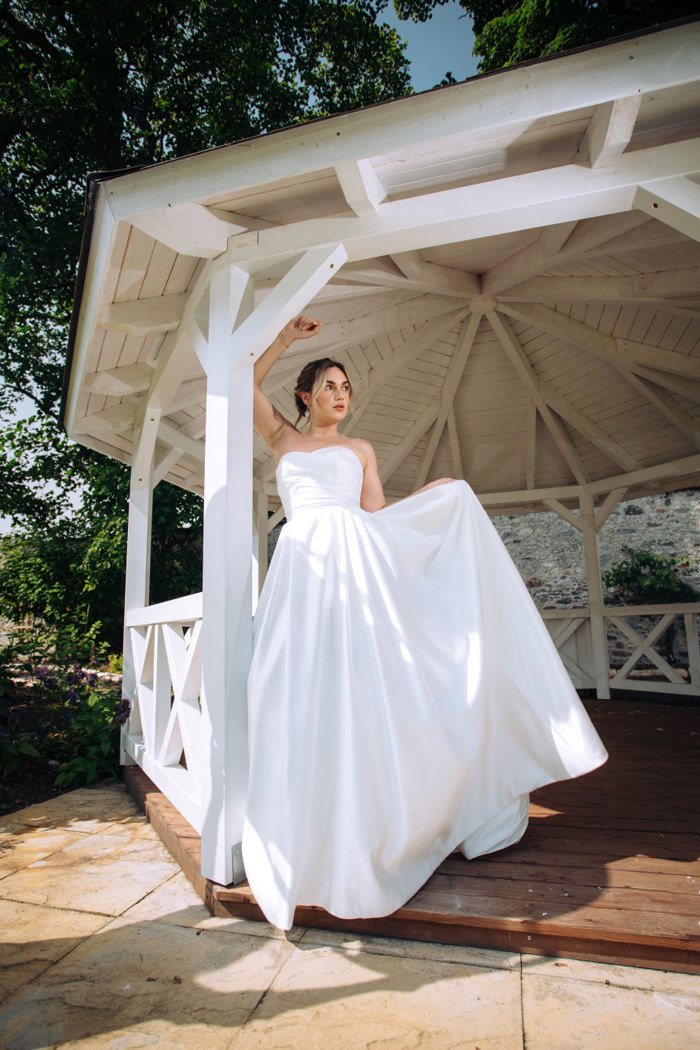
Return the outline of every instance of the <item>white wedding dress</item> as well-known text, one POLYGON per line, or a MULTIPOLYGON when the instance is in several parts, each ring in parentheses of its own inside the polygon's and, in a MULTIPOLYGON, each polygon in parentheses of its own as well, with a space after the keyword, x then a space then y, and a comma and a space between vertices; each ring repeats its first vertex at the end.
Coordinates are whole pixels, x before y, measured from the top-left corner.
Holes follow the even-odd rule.
POLYGON ((254 653, 249 679, 250 774, 242 854, 251 890, 269 921, 285 930, 292 925, 296 905, 317 905, 343 919, 389 915, 414 895, 440 863, 458 845, 469 859, 516 843, 527 826, 528 792, 547 783, 584 774, 604 762, 607 754, 571 684, 542 621, 500 539, 468 485, 460 481, 441 485, 371 514, 360 508, 363 467, 352 449, 338 446, 285 454, 277 467, 278 486, 287 516, 256 612, 254 653))

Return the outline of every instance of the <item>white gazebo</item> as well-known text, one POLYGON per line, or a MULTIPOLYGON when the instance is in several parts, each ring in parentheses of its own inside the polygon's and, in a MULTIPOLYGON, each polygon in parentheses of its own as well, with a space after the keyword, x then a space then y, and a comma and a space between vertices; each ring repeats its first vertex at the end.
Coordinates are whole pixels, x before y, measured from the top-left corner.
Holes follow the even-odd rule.
POLYGON ((284 355, 269 377, 266 388, 283 413, 291 415, 293 379, 304 360, 331 353, 347 363, 358 395, 349 428, 374 442, 388 499, 404 496, 434 476, 466 477, 491 514, 553 509, 583 534, 590 606, 544 615, 575 683, 609 696, 606 619, 613 620, 635 641, 635 654, 614 680, 622 688, 633 665, 646 653, 666 677, 668 690, 700 692, 696 606, 604 608, 595 535, 619 500, 697 484, 700 442, 700 22, 691 22, 292 128, 137 171, 91 179, 64 402, 65 427, 74 440, 131 464, 124 683, 133 711, 123 737, 124 761, 138 764, 202 836, 202 873, 221 884, 241 879, 240 842, 246 771, 246 678, 251 642, 251 603, 265 573, 268 531, 282 518, 270 453, 252 434, 252 365, 284 324, 303 310, 325 321, 321 334, 284 355), (153 489, 163 478, 204 498, 203 593, 149 607, 150 508, 153 489), (688 636, 692 680, 685 682, 652 647, 674 617, 683 618, 688 636), (627 621, 640 612, 657 620, 645 638, 627 621))

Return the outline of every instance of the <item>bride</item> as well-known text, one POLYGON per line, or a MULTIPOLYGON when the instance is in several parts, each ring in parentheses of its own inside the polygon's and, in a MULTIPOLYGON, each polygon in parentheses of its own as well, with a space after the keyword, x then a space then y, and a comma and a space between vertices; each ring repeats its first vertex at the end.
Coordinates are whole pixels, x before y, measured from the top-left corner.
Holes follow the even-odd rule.
POLYGON ((544 784, 590 772, 607 757, 519 575, 483 509, 465 482, 440 479, 387 508, 372 445, 366 440, 344 436, 337 428, 350 410, 353 388, 343 365, 328 359, 309 362, 299 375, 294 395, 299 416, 294 426, 276 410, 261 388, 262 379, 292 342, 318 333, 321 323, 304 315, 288 324, 255 365, 254 425, 277 460, 277 483, 287 518, 256 611, 254 651, 248 683, 250 769, 242 854, 250 886, 267 919, 284 930, 292 927, 296 905, 316 905, 343 919, 386 916, 408 900, 455 847, 469 859, 516 843, 527 828, 529 792, 544 784))

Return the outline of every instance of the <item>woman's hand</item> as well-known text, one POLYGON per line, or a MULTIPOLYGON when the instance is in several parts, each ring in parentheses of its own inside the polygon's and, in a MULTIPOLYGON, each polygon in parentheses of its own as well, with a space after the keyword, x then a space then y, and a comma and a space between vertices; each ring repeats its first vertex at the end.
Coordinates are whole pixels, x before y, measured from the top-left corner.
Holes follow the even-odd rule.
POLYGON ((322 322, 306 315, 301 315, 288 323, 280 333, 279 338, 287 349, 296 339, 306 339, 319 333, 322 327, 322 322))

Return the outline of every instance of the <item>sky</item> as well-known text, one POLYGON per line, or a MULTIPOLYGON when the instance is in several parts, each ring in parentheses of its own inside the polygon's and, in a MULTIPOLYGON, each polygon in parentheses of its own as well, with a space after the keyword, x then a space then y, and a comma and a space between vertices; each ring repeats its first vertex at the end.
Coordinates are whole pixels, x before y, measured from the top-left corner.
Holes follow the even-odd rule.
POLYGON ((432 88, 440 83, 447 71, 451 72, 456 80, 460 81, 476 74, 477 59, 472 55, 474 40, 471 20, 457 2, 451 2, 436 8, 431 19, 423 23, 401 21, 397 18, 392 0, 378 20, 395 28, 400 36, 409 43, 406 52, 411 64, 411 73, 414 90, 418 92, 432 88))

